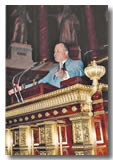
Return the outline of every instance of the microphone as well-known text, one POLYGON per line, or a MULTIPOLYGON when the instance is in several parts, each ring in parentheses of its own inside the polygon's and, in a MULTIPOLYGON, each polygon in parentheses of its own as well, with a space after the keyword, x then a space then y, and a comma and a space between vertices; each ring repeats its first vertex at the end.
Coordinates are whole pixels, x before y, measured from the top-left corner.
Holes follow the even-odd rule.
POLYGON ((39 64, 39 66, 47 62, 49 60, 45 58, 40 62, 37 62, 34 64, 33 65, 31 68, 32 69, 38 66, 39 64))
MULTIPOLYGON (((14 76, 12 80, 12 85, 14 93, 18 103, 20 102, 19 98, 16 92, 17 88, 19 91, 19 87, 18 84, 16 88, 15 81, 16 77, 22 74, 24 72, 22 71, 20 72, 15 75, 14 76)), ((28 68, 27 67, 28 70, 34 68, 35 64, 39 64, 39 62, 38 62, 34 64, 28 68)))
POLYGON ((84 54, 84 56, 91 52, 101 51, 102 50, 109 46, 110 45, 106 44, 105 45, 97 49, 91 50, 86 51, 84 54))
POLYGON ((19 85, 21 77, 25 74, 23 73, 25 73, 31 69, 32 69, 45 63, 49 60, 48 59, 44 59, 40 62, 37 62, 31 66, 25 69, 25 70, 20 72, 15 75, 14 76, 12 80, 12 85, 14 93, 18 103, 20 102, 20 100, 16 92, 17 92, 18 89, 19 92, 19 96, 20 94, 21 101, 23 101, 23 98, 21 94, 19 85), (18 85, 15 84, 15 79, 19 76, 20 74, 20 76, 18 80, 18 85))
MULTIPOLYGON (((41 62, 37 62, 30 67, 24 70, 20 75, 18 80, 18 88, 19 86, 20 85, 20 81, 24 74, 30 70, 36 67, 42 66, 41 65, 46 63, 46 62, 49 60, 45 58, 45 60, 44 58, 41 62)), ((19 88, 18 89, 18 90, 21 100, 21 102, 24 102, 24 100, 20 91, 20 88, 19 88)))

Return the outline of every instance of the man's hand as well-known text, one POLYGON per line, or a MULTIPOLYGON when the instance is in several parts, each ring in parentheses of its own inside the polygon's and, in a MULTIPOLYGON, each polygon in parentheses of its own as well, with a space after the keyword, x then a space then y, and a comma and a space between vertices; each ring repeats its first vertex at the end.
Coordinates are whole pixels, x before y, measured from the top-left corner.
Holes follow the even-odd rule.
POLYGON ((59 65, 60 67, 58 71, 56 73, 56 77, 62 78, 66 78, 67 76, 66 72, 62 69, 62 67, 61 62, 59 65))

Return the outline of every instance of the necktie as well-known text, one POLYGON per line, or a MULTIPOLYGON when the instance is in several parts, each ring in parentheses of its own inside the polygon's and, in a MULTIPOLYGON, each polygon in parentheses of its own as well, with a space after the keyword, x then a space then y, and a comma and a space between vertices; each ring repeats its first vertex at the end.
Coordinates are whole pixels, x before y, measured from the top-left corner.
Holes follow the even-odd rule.
POLYGON ((65 72, 66 70, 65 63, 64 63, 62 68, 65 72))
MULTIPOLYGON (((61 68, 64 72, 66 70, 65 65, 65 63, 61 63, 61 68)), ((60 65, 58 69, 59 71, 60 67, 60 65)))
MULTIPOLYGON (((65 71, 66 71, 65 63, 63 64, 62 62, 62 70, 65 71)), ((54 81, 56 79, 56 75, 54 75, 53 77, 54 81)), ((59 71, 60 67, 59 65, 58 68, 57 73, 59 71)))

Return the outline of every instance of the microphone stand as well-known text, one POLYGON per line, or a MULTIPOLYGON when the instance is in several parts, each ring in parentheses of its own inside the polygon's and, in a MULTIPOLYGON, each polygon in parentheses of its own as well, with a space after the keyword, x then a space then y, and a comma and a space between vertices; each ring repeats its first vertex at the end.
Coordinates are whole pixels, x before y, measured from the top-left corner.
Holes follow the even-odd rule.
POLYGON ((19 84, 20 86, 20 81, 24 74, 30 70, 31 69, 41 65, 47 62, 47 59, 45 59, 40 62, 35 63, 34 65, 24 70, 20 76, 18 80, 18 89, 21 100, 21 102, 25 102, 24 101, 23 97, 20 91, 19 84))
MULTIPOLYGON (((16 92, 16 89, 15 89, 15 83, 14 82, 17 76, 21 75, 24 72, 22 71, 16 74, 16 75, 13 77, 13 79, 12 79, 12 87, 13 87, 14 93, 18 103, 20 102, 20 100, 16 92)), ((21 98, 20 89, 19 89, 19 86, 17 85, 17 88, 19 92, 19 94, 21 98)), ((37 63, 34 64, 35 64, 28 68, 31 68, 34 67, 37 63)), ((39 63, 39 62, 38 62, 39 63)))
POLYGON ((15 87, 17 87, 13 84, 16 84, 14 82, 16 77, 22 73, 24 71, 22 71, 18 73, 13 77, 12 82, 12 84, 14 92, 16 98, 18 103, 20 102, 20 101, 16 92, 15 87))
MULTIPOLYGON (((21 102, 24 102, 22 95, 20 91, 19 84, 20 86, 20 81, 24 74, 31 69, 35 67, 33 66, 35 65, 31 66, 23 71, 18 80, 18 90, 21 100, 21 102)), ((40 64, 39 61, 38 63, 40 64)), ((37 64, 37 63, 36 62, 36 64, 37 64)))

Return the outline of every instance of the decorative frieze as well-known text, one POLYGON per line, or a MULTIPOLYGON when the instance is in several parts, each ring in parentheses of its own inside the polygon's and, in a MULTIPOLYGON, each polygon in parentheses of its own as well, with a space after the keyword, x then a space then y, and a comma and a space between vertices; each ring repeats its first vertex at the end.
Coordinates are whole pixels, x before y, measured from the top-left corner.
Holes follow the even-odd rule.
POLYGON ((39 142, 38 149, 40 153, 40 155, 44 154, 49 155, 57 155, 58 151, 58 139, 57 130, 57 126, 55 121, 46 121, 42 123, 37 123, 37 127, 39 128, 39 142))
POLYGON ((43 127, 39 127, 39 144, 45 144, 45 128, 43 127))
POLYGON ((37 122, 41 120, 46 119, 53 118, 53 121, 55 117, 59 117, 66 116, 66 114, 68 118, 71 114, 75 114, 76 112, 80 112, 80 104, 76 104, 76 107, 75 105, 71 105, 64 107, 54 109, 48 110, 45 112, 45 111, 33 113, 27 114, 27 116, 25 115, 26 116, 22 115, 22 117, 20 114, 20 118, 18 115, 18 117, 14 117, 12 118, 11 116, 11 119, 7 119, 7 126, 9 126, 9 125, 13 127, 13 126, 18 125, 22 123, 23 124, 24 122, 24 124, 28 123, 27 124, 34 121, 34 122, 38 121, 37 122), (13 122, 10 122, 11 121, 13 122))
POLYGON ((50 125, 46 125, 45 128, 45 132, 46 138, 45 136, 46 140, 46 144, 48 145, 52 145, 53 141, 52 143, 53 140, 52 135, 52 126, 50 125))
POLYGON ((82 121, 80 120, 75 123, 73 123, 73 134, 74 140, 73 138, 74 142, 75 143, 83 143, 83 134, 82 125, 82 121))
POLYGON ((19 145, 22 146, 26 146, 27 145, 26 142, 26 135, 27 137, 26 133, 27 135, 26 131, 27 132, 26 128, 20 128, 19 131, 19 145))
POLYGON ((94 137, 91 137, 92 134, 93 136, 93 131, 91 123, 92 117, 92 116, 91 112, 80 112, 82 113, 77 113, 75 117, 71 117, 70 119, 72 122, 72 126, 73 140, 73 144, 72 148, 73 148, 76 155, 85 155, 92 154, 90 155, 94 154, 94 137))
POLYGON ((89 139, 90 141, 89 134, 89 129, 88 120, 84 120, 83 123, 83 136, 84 142, 85 144, 89 144, 89 139))
POLYGON ((59 108, 69 104, 69 105, 81 103, 82 104, 92 102, 91 100, 91 96, 92 92, 91 93, 92 87, 93 86, 89 86, 78 84, 72 86, 62 89, 61 89, 36 97, 29 100, 25 100, 25 102, 23 104, 15 104, 7 107, 8 111, 7 109, 6 116, 7 118, 10 117, 14 116, 28 113, 33 112, 40 111, 38 110, 44 111, 42 110, 48 109, 52 107, 54 108, 54 106, 59 108), (24 105, 23 108, 21 105, 24 105), (18 108, 14 108, 17 107, 18 106, 18 108), (19 105, 21 106, 20 108, 19 105), (13 112, 12 110, 13 108, 13 112))

